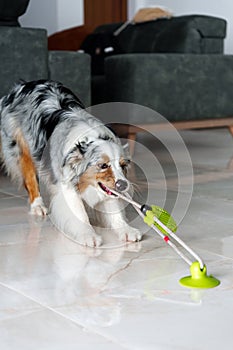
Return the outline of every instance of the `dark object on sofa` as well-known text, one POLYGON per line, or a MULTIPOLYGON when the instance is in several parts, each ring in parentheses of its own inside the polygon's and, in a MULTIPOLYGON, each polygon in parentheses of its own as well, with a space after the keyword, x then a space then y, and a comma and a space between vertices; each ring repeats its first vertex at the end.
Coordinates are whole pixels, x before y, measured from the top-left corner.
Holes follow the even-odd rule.
POLYGON ((7 93, 14 83, 22 79, 27 81, 41 79, 49 79, 61 81, 77 94, 86 106, 90 106, 90 56, 82 53, 65 51, 55 51, 49 52, 47 48, 47 32, 43 29, 34 29, 15 27, 8 27, 0 26, 0 60, 1 64, 0 75, 0 98, 7 93))
MULTIPOLYGON (((104 75, 104 70, 105 58, 109 57, 109 56, 118 54, 123 53, 122 49, 119 46, 118 42, 117 37, 114 36, 112 32, 108 31, 104 32, 95 32, 87 36, 80 48, 80 49, 91 56, 91 71, 93 76, 98 75, 104 75)), ((111 27, 112 29, 112 24, 111 27)))
POLYGON ((25 13, 28 6, 30 0, 0 0, 0 25, 3 26, 20 26, 19 22, 18 21, 18 17, 19 17, 25 13))

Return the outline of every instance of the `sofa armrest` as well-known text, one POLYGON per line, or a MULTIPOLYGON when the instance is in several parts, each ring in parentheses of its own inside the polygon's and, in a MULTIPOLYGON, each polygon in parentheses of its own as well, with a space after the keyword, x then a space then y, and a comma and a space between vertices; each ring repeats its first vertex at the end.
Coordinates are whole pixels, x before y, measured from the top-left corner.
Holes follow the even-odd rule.
POLYGON ((41 79, 47 79, 48 69, 47 35, 47 31, 43 29, 0 26, 0 62, 1 66, 0 73, 0 97, 8 93, 13 84, 22 79, 27 81, 41 79))
POLYGON ((91 79, 90 64, 90 56, 86 54, 82 53, 66 51, 49 51, 49 78, 53 80, 60 81, 74 92, 86 106, 90 106, 90 83, 91 79))
POLYGON ((126 54, 108 57, 105 61, 108 101, 128 102, 143 105, 151 108, 155 110, 171 121, 224 117, 233 115, 233 55, 216 55, 212 54, 208 55, 176 54, 126 54))

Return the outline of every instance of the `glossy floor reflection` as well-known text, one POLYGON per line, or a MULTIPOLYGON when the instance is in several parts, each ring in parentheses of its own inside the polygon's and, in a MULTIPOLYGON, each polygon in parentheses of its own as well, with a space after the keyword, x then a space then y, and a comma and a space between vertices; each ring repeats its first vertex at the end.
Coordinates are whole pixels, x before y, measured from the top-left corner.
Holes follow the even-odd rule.
MULTIPOLYGON (((179 279, 190 273, 188 265, 182 260, 158 237, 144 225, 131 208, 127 208, 130 220, 145 232, 143 241, 136 244, 121 244, 107 232, 103 232, 105 244, 100 250, 85 248, 70 240, 54 228, 49 219, 40 220, 28 215, 27 198, 24 190, 18 190, 2 172, 0 179, 0 348, 4 350, 29 350, 34 349, 53 350, 73 349, 90 350, 94 349, 107 350, 133 349, 131 350, 176 350, 231 349, 233 340, 231 329, 233 318, 233 172, 233 140, 227 130, 186 131, 181 134, 190 152, 194 175, 194 186, 192 196, 190 196, 192 177, 185 164, 177 182, 177 172, 172 160, 163 147, 148 136, 140 135, 138 141, 151 149, 160 168, 156 174, 146 153, 136 146, 135 161, 138 165, 143 160, 146 171, 135 167, 131 175, 139 190, 137 199, 142 201, 147 200, 174 211, 174 216, 179 221, 179 236, 203 257, 209 272, 222 281, 218 288, 205 290, 184 288, 179 285, 179 279), (184 186, 180 191, 178 183, 183 181, 184 186)), ((178 145, 174 142, 173 148, 179 152, 178 145)))

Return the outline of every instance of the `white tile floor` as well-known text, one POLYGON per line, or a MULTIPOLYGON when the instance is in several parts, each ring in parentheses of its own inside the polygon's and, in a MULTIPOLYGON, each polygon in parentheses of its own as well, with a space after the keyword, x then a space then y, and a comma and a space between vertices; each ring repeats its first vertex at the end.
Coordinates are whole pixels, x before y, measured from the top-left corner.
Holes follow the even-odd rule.
MULTIPOLYGON (((232 349, 233 339, 232 329, 233 319, 233 182, 233 140, 227 130, 206 130, 204 131, 185 131, 182 135, 190 152, 193 165, 195 183, 190 205, 187 209, 190 192, 190 173, 180 172, 179 177, 188 186, 184 186, 177 204, 177 177, 174 165, 160 145, 152 142, 149 137, 139 136, 140 141, 151 147, 158 160, 158 164, 163 170, 157 178, 151 163, 141 151, 136 149, 135 159, 139 162, 143 160, 146 169, 145 173, 150 186, 150 201, 171 209, 176 205, 175 217, 180 222, 179 231, 180 237, 202 256, 207 266, 208 272, 221 280, 221 285, 212 289, 188 289, 179 285, 179 279, 189 273, 189 266, 157 236, 151 230, 146 233, 142 242, 136 244, 122 245, 105 233, 106 242, 104 248, 96 250, 82 247, 66 238, 53 227, 48 218, 42 221, 28 215, 27 200, 24 190, 20 191, 2 174, 0 178, 0 350, 29 350, 33 349, 54 350, 72 349, 89 350, 95 349, 106 350, 134 349, 139 350, 176 350, 232 349), (163 189, 164 177, 168 190, 163 189)), ((147 187, 144 175, 136 170, 134 181, 138 183, 142 200, 146 199, 147 187)), ((129 214, 132 221, 146 232, 147 228, 130 210, 129 214)))

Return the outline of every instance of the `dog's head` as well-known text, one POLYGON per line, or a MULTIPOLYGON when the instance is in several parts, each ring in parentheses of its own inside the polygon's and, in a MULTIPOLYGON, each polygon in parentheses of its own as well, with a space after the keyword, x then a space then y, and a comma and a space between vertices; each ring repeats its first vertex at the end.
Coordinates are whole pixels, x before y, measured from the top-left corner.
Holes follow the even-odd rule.
POLYGON ((122 193, 128 190, 130 186, 129 182, 126 177, 127 171, 130 161, 129 157, 126 153, 125 149, 121 145, 115 138, 95 138, 87 137, 76 142, 73 148, 69 151, 64 160, 63 165, 63 172, 67 180, 73 182, 73 183, 81 194, 85 192, 89 186, 93 187, 104 196, 114 196, 111 192, 111 188, 122 193))

